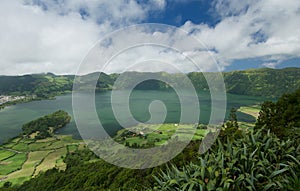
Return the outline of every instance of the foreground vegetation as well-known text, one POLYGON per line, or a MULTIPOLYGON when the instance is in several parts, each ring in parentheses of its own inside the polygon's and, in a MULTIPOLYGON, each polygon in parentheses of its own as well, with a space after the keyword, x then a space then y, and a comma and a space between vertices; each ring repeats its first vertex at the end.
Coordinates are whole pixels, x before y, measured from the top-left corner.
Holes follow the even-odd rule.
POLYGON ((207 152, 204 156, 200 156, 198 160, 182 167, 177 167, 177 165, 171 165, 164 171, 154 176, 158 184, 149 190, 242 190, 295 190, 300 187, 300 173, 299 152, 291 139, 287 141, 278 139, 273 133, 262 134, 261 130, 253 133, 243 134, 241 138, 231 141, 228 139, 222 143, 219 139, 217 144, 207 152))

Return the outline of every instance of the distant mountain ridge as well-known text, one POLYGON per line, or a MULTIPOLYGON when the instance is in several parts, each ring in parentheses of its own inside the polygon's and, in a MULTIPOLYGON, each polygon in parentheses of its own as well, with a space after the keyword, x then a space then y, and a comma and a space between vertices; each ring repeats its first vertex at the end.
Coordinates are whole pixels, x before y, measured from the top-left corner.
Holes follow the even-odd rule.
POLYGON ((235 94, 250 95, 254 95, 258 96, 262 95, 278 97, 286 93, 290 93, 295 91, 300 88, 300 68, 293 68, 275 69, 271 69, 264 68, 260 69, 253 69, 249 70, 228 72, 224 73, 224 78, 226 86, 227 92, 235 94))
MULTIPOLYGON (((300 68, 293 68, 275 69, 264 68, 260 69, 253 69, 238 71, 222 72, 227 92, 235 94, 261 96, 268 96, 277 97, 285 93, 292 92, 300 88, 300 68)), ((0 95, 30 95, 34 94, 41 98, 47 98, 72 91, 74 75, 56 75, 49 73, 45 74, 37 74, 18 76, 0 76, 0 95)), ((171 89, 170 85, 177 86, 185 86, 188 82, 185 74, 171 74, 163 72, 158 73, 151 73, 151 76, 154 76, 165 79, 171 83, 169 84, 156 80, 148 80, 141 83, 136 86, 136 89, 149 90, 162 90, 171 89)), ((102 73, 96 84, 96 90, 101 91, 106 91, 112 89, 115 81, 121 74, 106 74, 102 73)), ((196 90, 209 90, 209 88, 203 73, 197 72, 191 72, 186 75, 190 79, 196 90)), ((128 72, 121 75, 123 81, 113 88, 121 89, 125 89, 129 86, 131 82, 137 78, 143 79, 144 76, 150 73, 128 72)), ((91 80, 100 75, 97 72, 82 76, 77 79, 81 87, 90 86, 91 80)), ((213 73, 205 73, 206 77, 213 73)))

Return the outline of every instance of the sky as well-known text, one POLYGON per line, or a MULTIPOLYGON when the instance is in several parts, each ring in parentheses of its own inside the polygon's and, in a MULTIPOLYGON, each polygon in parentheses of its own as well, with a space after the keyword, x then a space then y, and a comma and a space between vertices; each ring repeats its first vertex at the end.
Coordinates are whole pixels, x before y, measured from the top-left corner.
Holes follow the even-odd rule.
MULTIPOLYGON (((131 46, 133 42, 146 42, 145 38, 150 41, 155 37, 171 46, 182 47, 180 54, 194 58, 202 71, 212 71, 216 70, 227 71, 266 67, 271 68, 300 67, 300 1, 293 0, 157 0, 15 0, 0 0, 0 75, 18 75, 34 73, 76 74, 79 67, 89 54, 99 41, 108 35, 116 34, 109 39, 107 46, 101 46, 101 51, 108 51, 112 48, 131 46), (147 23, 157 23, 172 26, 174 30, 185 31, 185 34, 175 33, 171 30, 141 30, 141 28, 131 28, 129 32, 114 33, 114 31, 135 25, 147 23), (191 41, 191 37, 201 44, 202 48, 196 47, 191 41), (208 53, 219 67, 212 67, 211 59, 207 58, 208 53), (137 41, 140 37, 143 41, 137 41), (122 42, 116 43, 116 39, 122 42), (202 47, 206 47, 205 52, 202 47)), ((151 46, 149 47, 132 48, 116 57, 109 65, 107 72, 120 72, 134 63, 143 62, 144 66, 138 67, 137 71, 152 71, 161 70, 172 72, 166 64, 157 68, 148 60, 155 59, 163 63, 176 63, 183 73, 198 70, 181 60, 179 53, 151 46)), ((96 67, 92 67, 86 72, 92 72, 96 67)))

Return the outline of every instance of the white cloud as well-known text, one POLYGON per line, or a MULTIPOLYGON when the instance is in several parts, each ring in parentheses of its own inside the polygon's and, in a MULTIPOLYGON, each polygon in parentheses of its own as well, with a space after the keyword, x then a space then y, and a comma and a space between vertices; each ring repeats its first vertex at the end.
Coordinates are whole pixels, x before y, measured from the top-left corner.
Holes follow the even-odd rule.
POLYGON ((265 57, 281 56, 281 59, 293 57, 300 57, 300 29, 299 25, 300 17, 300 1, 289 0, 283 1, 276 0, 246 1, 217 0, 215 3, 215 9, 222 19, 214 28, 204 24, 196 25, 188 21, 182 28, 190 32, 210 48, 215 49, 218 53, 217 58, 222 62, 227 64, 236 59, 241 59, 261 57, 267 58, 265 57))
POLYGON ((111 27, 104 24, 100 26, 92 22, 82 20, 79 14, 74 13, 63 16, 58 15, 52 12, 44 12, 39 7, 33 6, 24 6, 21 1, 1 1, 0 11, 3 16, 0 19, 0 50, 1 54, 0 67, 1 74, 12 74, 37 73, 49 71, 59 73, 74 73, 77 66, 83 56, 104 31, 108 30, 111 27))
POLYGON ((148 15, 150 11, 156 11, 163 10, 167 4, 166 0, 150 0, 143 2, 139 3, 135 0, 92 0, 88 1, 84 0, 60 0, 56 1, 42 0, 25 0, 26 4, 31 5, 35 5, 45 9, 46 10, 55 12, 61 15, 66 15, 74 13, 81 13, 82 18, 89 20, 89 19, 93 20, 98 23, 110 22, 114 25, 123 26, 145 20, 148 15))
MULTIPOLYGON (((75 73, 80 62, 95 42, 115 29, 145 21, 153 11, 163 11, 167 5, 167 0, 153 0, 140 4, 133 0, 122 1, 118 0, 87 1, 81 0, 60 0, 56 1, 34 0, 17 1, 3 0, 0 3, 0 11, 3 16, 0 19, 0 51, 1 55, 0 66, 0 74, 16 74, 50 72, 61 74, 66 73, 75 73)), ((203 51, 203 46, 196 41, 186 41, 186 36, 181 33, 169 31, 147 32, 136 30, 129 34, 123 34, 106 43, 107 47, 102 47, 110 51, 110 43, 125 48, 130 42, 151 39, 154 35, 156 43, 165 42, 171 46, 178 47, 186 54, 197 59, 201 68, 210 71, 216 69, 208 58, 209 53, 216 58, 222 70, 234 60, 252 58, 262 58, 264 66, 275 67, 287 58, 300 57, 300 1, 288 0, 262 0, 258 1, 250 0, 243 1, 233 0, 215 0, 213 4, 215 13, 220 18, 220 22, 213 27, 206 24, 195 24, 189 21, 179 28, 186 31, 193 37, 204 43, 210 51, 203 51)), ((128 52, 120 57, 119 61, 115 63, 114 67, 120 67, 143 59, 157 56, 168 62, 176 63, 185 71, 196 70, 192 67, 183 65, 172 52, 162 52, 159 57, 155 48, 148 48, 128 52)), ((149 70, 157 70, 153 68, 149 67, 149 70)), ((112 72, 118 68, 111 68, 112 72)))
POLYGON ((167 4, 166 0, 151 0, 147 3, 153 4, 151 5, 154 6, 159 9, 161 9, 161 10, 165 8, 167 4))
POLYGON ((173 68, 169 66, 172 65, 182 72, 200 71, 216 71, 219 69, 212 56, 216 52, 209 51, 193 37, 189 36, 189 34, 170 26, 150 24, 152 25, 140 25, 129 27, 111 35, 104 42, 92 49, 82 66, 79 73, 84 74, 100 70, 106 73, 119 73, 128 70, 133 71, 131 70, 154 72, 160 71, 175 72, 173 68), (159 67, 153 63, 160 63, 161 67, 159 67), (165 65, 162 63, 169 64, 168 66, 164 66, 165 65))
POLYGON ((261 64, 265 67, 270 68, 275 68, 278 64, 278 62, 268 62, 261 64))
POLYGON ((117 0, 90 1, 76 0, 54 1, 39 0, 35 1, 29 0, 22 1, 22 0, 13 1, 7 0, 2 0, 0 3, 0 12, 2 16, 0 18, 0 52, 1 56, 0 65, 0 74, 10 75, 30 73, 52 72, 61 74, 74 73, 81 61, 92 46, 106 34, 117 28, 129 25, 146 19, 147 12, 153 9, 163 9, 165 5, 165 1, 159 0, 155 0, 149 3, 153 4, 152 8, 145 5, 140 5, 134 0, 123 1, 117 0))

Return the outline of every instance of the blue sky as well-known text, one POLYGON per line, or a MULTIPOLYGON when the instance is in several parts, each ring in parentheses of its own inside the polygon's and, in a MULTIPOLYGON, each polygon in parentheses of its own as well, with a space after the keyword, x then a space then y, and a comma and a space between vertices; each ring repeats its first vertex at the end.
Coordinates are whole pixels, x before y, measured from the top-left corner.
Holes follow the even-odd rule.
MULTIPOLYGON (((0 52, 2 56, 0 63, 0 74, 10 75, 30 73, 51 72, 59 74, 72 74, 89 51, 98 40, 117 29, 143 23, 159 23, 174 26, 187 32, 189 37, 193 37, 206 46, 219 65, 222 71, 241 70, 251 68, 269 67, 271 68, 300 67, 300 29, 299 25, 300 15, 300 1, 288 0, 283 1, 273 0, 247 0, 243 1, 235 0, 106 0, 94 1, 72 0, 18 0, 14 1, 2 0, 0 4, 0 12, 5 19, 0 20, 0 52)), ((126 62, 134 62, 140 57, 153 55, 150 49, 140 55, 133 57, 137 52, 123 56, 126 62)), ((121 39, 128 44, 140 34, 129 34, 121 39)), ((185 49, 186 54, 196 56, 200 54, 197 49, 185 49)), ((161 34, 166 36, 170 34, 161 34)))
POLYGON ((161 11, 150 16, 146 21, 147 22, 162 23, 179 27, 183 25, 185 22, 190 21, 196 24, 206 23, 206 24, 214 26, 218 21, 218 18, 216 14, 213 14, 211 2, 210 1, 192 0, 188 2, 172 1, 166 1, 168 2, 164 11, 161 11))

